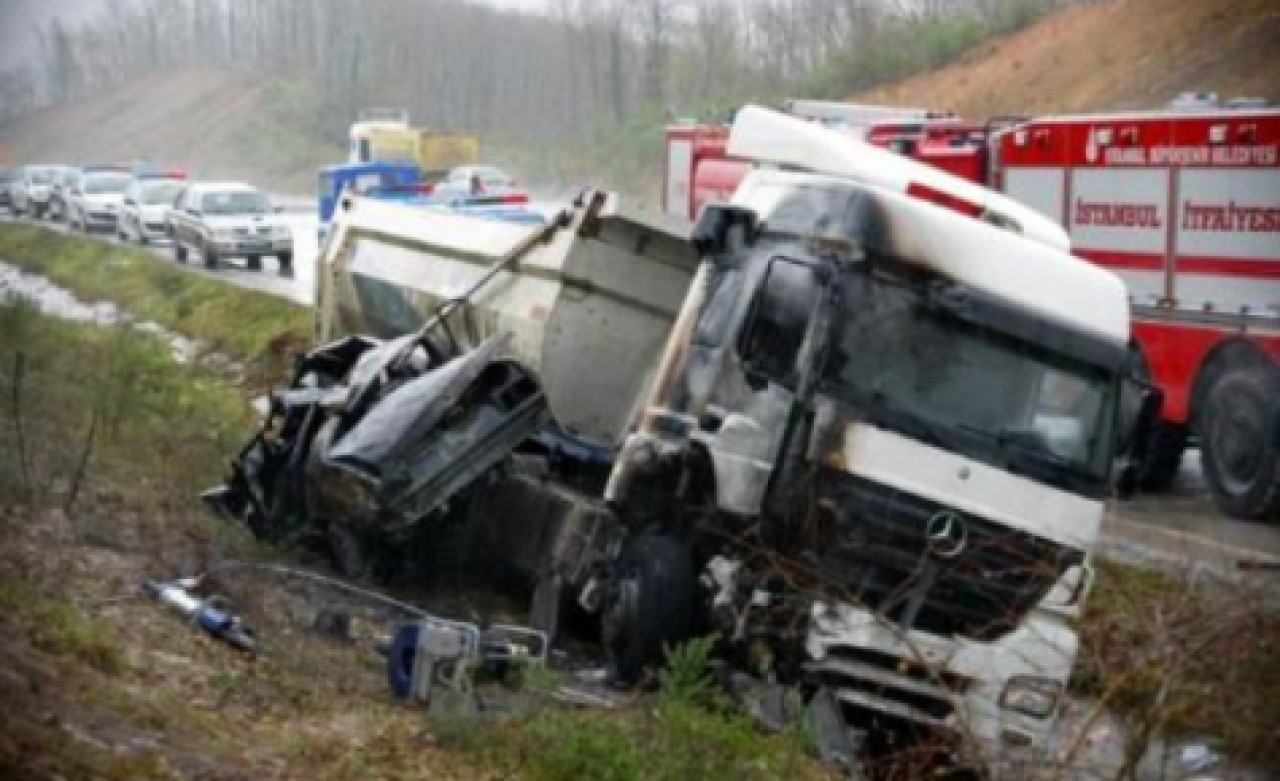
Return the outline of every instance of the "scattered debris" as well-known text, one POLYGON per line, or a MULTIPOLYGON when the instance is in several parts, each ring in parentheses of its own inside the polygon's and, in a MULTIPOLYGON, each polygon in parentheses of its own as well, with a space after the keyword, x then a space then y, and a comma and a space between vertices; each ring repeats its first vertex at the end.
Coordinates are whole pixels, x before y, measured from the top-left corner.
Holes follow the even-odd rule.
POLYGON ((200 584, 198 578, 186 578, 168 582, 147 581, 143 586, 145 593, 172 607, 189 619, 195 626, 216 638, 252 655, 258 653, 257 641, 252 631, 245 627, 239 618, 230 612, 224 601, 218 597, 201 598, 191 592, 200 584))
POLYGON ((403 626, 394 636, 387 655, 388 679, 393 692, 399 699, 417 701, 433 712, 477 713, 491 710, 493 706, 477 695, 477 685, 487 680, 515 687, 524 666, 546 667, 549 643, 546 633, 522 627, 497 625, 483 629, 475 624, 428 616, 417 624, 403 626))

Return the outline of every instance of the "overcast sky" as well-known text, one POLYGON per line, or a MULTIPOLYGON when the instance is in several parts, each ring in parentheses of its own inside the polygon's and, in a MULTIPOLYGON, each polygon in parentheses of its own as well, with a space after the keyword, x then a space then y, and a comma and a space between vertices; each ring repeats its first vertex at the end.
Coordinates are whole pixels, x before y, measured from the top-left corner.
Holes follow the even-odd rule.
MULTIPOLYGON (((0 0, 0 68, 12 67, 26 61, 37 53, 35 28, 48 24, 55 18, 60 17, 68 21, 80 21, 111 4, 114 0, 0 0)), ((540 10, 546 7, 547 0, 472 0, 502 7, 530 11, 540 10)), ((242 2, 253 2, 256 0, 238 0, 242 2)))

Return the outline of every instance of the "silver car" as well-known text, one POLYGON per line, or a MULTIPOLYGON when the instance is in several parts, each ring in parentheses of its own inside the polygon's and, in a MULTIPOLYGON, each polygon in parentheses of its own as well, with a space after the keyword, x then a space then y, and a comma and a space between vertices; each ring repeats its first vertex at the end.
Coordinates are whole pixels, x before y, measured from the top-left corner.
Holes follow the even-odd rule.
POLYGON ((52 165, 29 165, 22 168, 18 177, 12 188, 12 208, 15 213, 22 216, 42 217, 48 209, 49 199, 52 193, 52 188, 61 167, 52 165))
POLYGON ((81 174, 81 169, 73 167, 59 167, 54 176, 45 216, 49 219, 56 222, 66 222, 69 214, 68 208, 72 192, 81 174))
POLYGON ((98 230, 112 232, 116 230, 119 213, 123 205, 124 192, 132 181, 132 176, 127 172, 115 170, 95 170, 89 169, 82 174, 70 189, 67 205, 67 220, 72 230, 78 230, 88 232, 98 230))
POLYGON ((276 215, 264 193, 248 185, 239 183, 198 183, 187 186, 168 214, 168 226, 173 242, 175 261, 185 263, 192 253, 198 254, 206 268, 216 269, 221 259, 230 256, 244 256, 250 270, 260 270, 264 255, 276 255, 281 273, 292 273, 293 239, 289 226, 276 215))
POLYGON ((169 239, 167 216, 176 199, 188 183, 177 179, 143 177, 134 179, 125 193, 117 225, 117 237, 123 241, 135 241, 141 244, 169 239))

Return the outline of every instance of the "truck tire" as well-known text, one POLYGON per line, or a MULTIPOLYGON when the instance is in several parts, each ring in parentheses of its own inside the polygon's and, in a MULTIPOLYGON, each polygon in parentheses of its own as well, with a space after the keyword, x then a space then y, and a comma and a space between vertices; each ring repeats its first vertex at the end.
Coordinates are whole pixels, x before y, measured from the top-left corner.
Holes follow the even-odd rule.
POLYGON ((252 255, 246 257, 247 269, 254 271, 260 271, 262 268, 262 260, 261 256, 252 255))
POLYGON ((291 252, 287 252, 278 254, 279 273, 287 276, 292 274, 292 263, 293 257, 291 252))
POLYGON ((614 686, 629 687, 639 683, 646 666, 661 661, 664 648, 687 639, 692 629, 696 585, 692 562, 688 550, 669 536, 645 534, 627 544, 611 572, 604 599, 601 621, 602 640, 608 657, 609 683, 614 686))
POLYGON ((173 237, 172 244, 175 263, 184 264, 187 262, 187 250, 184 244, 175 236, 173 237))
POLYGON ((332 522, 327 525, 326 533, 328 548, 334 567, 346 578, 359 581, 368 580, 373 572, 373 558, 368 540, 350 525, 339 522, 332 522))
POLYGON ((1143 492, 1163 492, 1170 488, 1176 479, 1187 445, 1187 434, 1185 428, 1165 421, 1158 421, 1151 431, 1146 456, 1142 462, 1139 474, 1139 486, 1143 492))
POLYGON ((1280 521, 1280 447, 1275 434, 1280 419, 1280 370, 1255 363, 1231 367, 1217 378, 1207 392, 1205 408, 1199 422, 1204 471, 1216 503, 1225 514, 1241 520, 1280 521))

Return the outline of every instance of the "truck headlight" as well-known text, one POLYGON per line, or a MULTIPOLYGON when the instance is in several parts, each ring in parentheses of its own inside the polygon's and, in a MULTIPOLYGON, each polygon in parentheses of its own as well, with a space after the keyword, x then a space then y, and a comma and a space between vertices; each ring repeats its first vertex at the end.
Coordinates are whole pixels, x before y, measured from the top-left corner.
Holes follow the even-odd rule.
POLYGON ((1000 707, 1040 719, 1047 718, 1054 713, 1062 693, 1062 683, 1051 679, 1029 676, 1014 676, 1008 681, 1000 698, 1000 707))

